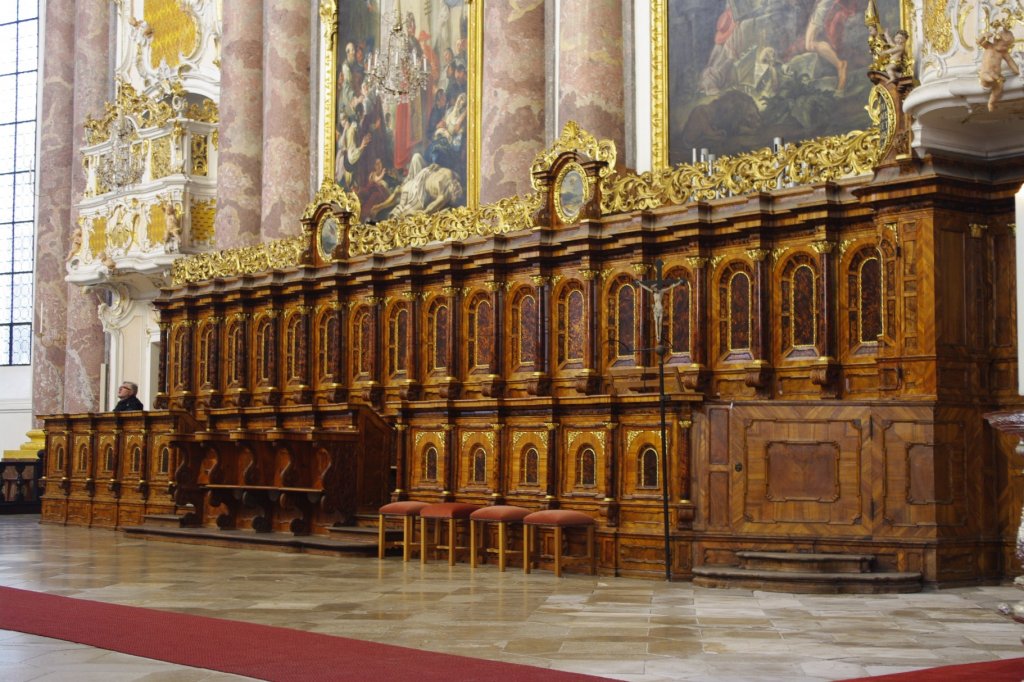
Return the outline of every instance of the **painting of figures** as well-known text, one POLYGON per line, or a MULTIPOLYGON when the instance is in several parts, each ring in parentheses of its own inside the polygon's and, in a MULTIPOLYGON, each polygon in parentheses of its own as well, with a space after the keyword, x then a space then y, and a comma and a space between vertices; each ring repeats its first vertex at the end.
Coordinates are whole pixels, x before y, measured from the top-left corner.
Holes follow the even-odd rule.
POLYGON ((342 188, 356 192, 361 203, 361 219, 370 222, 402 217, 418 212, 430 212, 466 204, 468 103, 468 11, 464 0, 339 0, 335 97, 335 180, 342 188), (425 84, 399 98, 376 78, 388 66, 395 68, 396 49, 408 57, 425 76, 425 84))
MULTIPOLYGON (((864 15, 869 0, 668 0, 669 158, 671 165, 693 161, 694 150, 706 149, 714 155, 730 155, 771 145, 776 138, 791 142, 867 128, 871 124, 865 109, 871 84, 865 74, 871 61, 864 15)), ((901 27, 898 0, 876 0, 882 25, 891 34, 901 27)))

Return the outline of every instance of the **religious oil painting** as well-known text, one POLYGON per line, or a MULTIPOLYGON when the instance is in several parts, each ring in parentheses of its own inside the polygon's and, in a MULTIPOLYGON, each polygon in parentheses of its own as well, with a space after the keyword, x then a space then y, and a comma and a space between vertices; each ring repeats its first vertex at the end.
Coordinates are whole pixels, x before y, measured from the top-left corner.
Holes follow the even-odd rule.
POLYGON ((570 222, 575 220, 588 197, 586 190, 584 174, 580 167, 573 165, 566 170, 558 183, 559 201, 560 214, 563 220, 570 222))
POLYGON ((343 188, 355 192, 360 200, 362 221, 373 222, 466 205, 468 134, 472 125, 470 100, 471 50, 470 3, 464 0, 338 0, 334 96, 335 181, 343 188))
MULTIPOLYGON (((871 123, 865 108, 872 84, 865 75, 871 62, 865 13, 869 0, 667 0, 668 160, 672 165, 700 160, 702 149, 717 156, 732 155, 784 142, 794 142, 866 129, 871 123)), ((902 26, 899 0, 875 0, 882 27, 892 36, 902 26)))

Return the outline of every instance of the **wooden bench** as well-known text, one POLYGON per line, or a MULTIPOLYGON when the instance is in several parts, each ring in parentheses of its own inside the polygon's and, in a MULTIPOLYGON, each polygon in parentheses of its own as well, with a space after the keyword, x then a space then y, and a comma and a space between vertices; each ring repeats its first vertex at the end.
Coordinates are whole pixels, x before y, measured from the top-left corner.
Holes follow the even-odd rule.
POLYGON ((323 498, 324 492, 323 488, 275 486, 238 484, 211 484, 201 485, 202 489, 210 492, 209 502, 211 506, 225 505, 229 511, 218 516, 216 523, 220 529, 232 529, 237 527, 239 513, 242 508, 255 508, 260 512, 252 521, 252 528, 258 532, 270 532, 272 529, 273 507, 298 510, 300 516, 292 520, 289 527, 293 535, 306 535, 310 533, 313 514, 316 507, 323 498))

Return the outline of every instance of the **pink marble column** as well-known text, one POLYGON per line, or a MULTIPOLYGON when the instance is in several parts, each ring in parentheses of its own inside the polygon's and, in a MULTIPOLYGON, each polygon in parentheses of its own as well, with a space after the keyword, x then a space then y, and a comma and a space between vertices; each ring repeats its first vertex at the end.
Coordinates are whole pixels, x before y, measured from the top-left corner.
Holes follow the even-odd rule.
MULTIPOLYGON (((77 153, 84 140, 84 122, 87 116, 98 117, 103 113, 105 101, 111 100, 113 87, 111 64, 110 4, 97 5, 93 0, 77 0, 75 4, 74 49, 74 87, 72 111, 73 134, 72 141, 74 155, 70 169, 71 199, 76 202, 82 197, 86 184, 85 173, 77 153)), ((105 357, 104 336, 97 309, 98 302, 94 296, 87 294, 78 285, 67 285, 67 338, 64 371, 64 412, 74 413, 100 410, 100 369, 105 357)), ((77 222, 77 211, 71 209, 69 223, 64 226, 64 244, 77 222)))
POLYGON ((256 0, 223 2, 221 49, 221 84, 215 232, 217 247, 226 248, 255 244, 260 241, 262 179, 261 169, 263 118, 263 2, 256 0))
POLYGON ((37 415, 63 412, 65 351, 67 324, 67 285, 64 280, 66 254, 70 246, 66 228, 70 225, 71 199, 71 168, 76 156, 72 142, 74 62, 66 57, 74 52, 74 15, 65 4, 51 1, 43 5, 45 26, 43 51, 44 59, 40 69, 41 89, 40 117, 38 122, 39 152, 37 159, 38 201, 35 266, 36 270, 32 357, 33 379, 33 413, 37 415))
POLYGON ((264 241, 298 234, 301 230, 299 220, 312 195, 310 191, 310 100, 311 3, 307 1, 283 0, 265 0, 263 60, 263 118, 262 233, 264 241))
POLYGON ((535 155, 545 147, 544 129, 545 81, 545 17, 543 0, 528 0, 520 3, 490 2, 484 3, 484 50, 480 186, 480 200, 483 205, 508 196, 530 193, 530 167, 535 155))
POLYGON ((568 120, 574 120, 585 130, 599 139, 609 138, 615 143, 619 159, 623 159, 625 152, 625 125, 622 0, 561 0, 559 30, 558 133, 568 120))

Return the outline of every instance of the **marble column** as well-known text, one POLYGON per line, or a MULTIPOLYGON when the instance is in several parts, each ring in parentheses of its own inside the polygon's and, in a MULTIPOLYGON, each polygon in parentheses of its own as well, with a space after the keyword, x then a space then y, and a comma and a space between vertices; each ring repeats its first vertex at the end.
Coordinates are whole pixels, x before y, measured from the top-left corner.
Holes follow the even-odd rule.
POLYGON ((310 100, 311 3, 307 1, 283 0, 265 0, 263 71, 263 116, 262 231, 263 241, 300 234, 299 219, 312 196, 310 190, 310 100))
POLYGON ((558 98, 557 133, 571 120, 576 121, 583 129, 599 139, 610 139, 615 143, 620 163, 625 157, 625 126, 622 0, 560 0, 558 47, 558 98))
MULTIPOLYGON (((86 186, 86 176, 77 152, 84 143, 84 122, 87 116, 98 117, 102 115, 105 103, 113 97, 110 23, 113 19, 112 4, 104 3, 100 9, 93 0, 76 0, 75 7, 74 45, 74 86, 72 110, 72 144, 74 156, 70 169, 71 201, 80 201, 86 186)), ((70 414, 105 409, 100 403, 100 369, 105 357, 104 335, 97 309, 98 299, 77 285, 67 285, 67 338, 64 371, 64 411, 70 414)), ((65 240, 77 221, 77 211, 72 209, 69 223, 64 226, 65 240)))
POLYGON ((72 140, 73 118, 74 62, 66 57, 74 52, 74 13, 67 10, 66 3, 49 2, 43 5, 45 26, 43 52, 44 60, 41 66, 41 100, 38 124, 39 152, 37 159, 38 195, 32 361, 33 381, 33 415, 52 414, 63 411, 65 350, 67 326, 67 285, 64 280, 66 255, 70 245, 66 228, 71 224, 71 169, 76 157, 72 140))
POLYGON ((262 184, 261 169, 263 122, 263 3, 255 0, 240 2, 227 2, 223 4, 221 48, 221 86, 215 233, 217 247, 222 249, 257 244, 260 240, 262 213, 261 206, 262 184))
POLYGON ((532 192, 530 181, 530 167, 536 154, 546 147, 544 124, 545 84, 545 17, 543 0, 527 0, 519 3, 487 2, 484 6, 484 61, 482 78, 480 204, 491 203, 505 197, 532 192))

